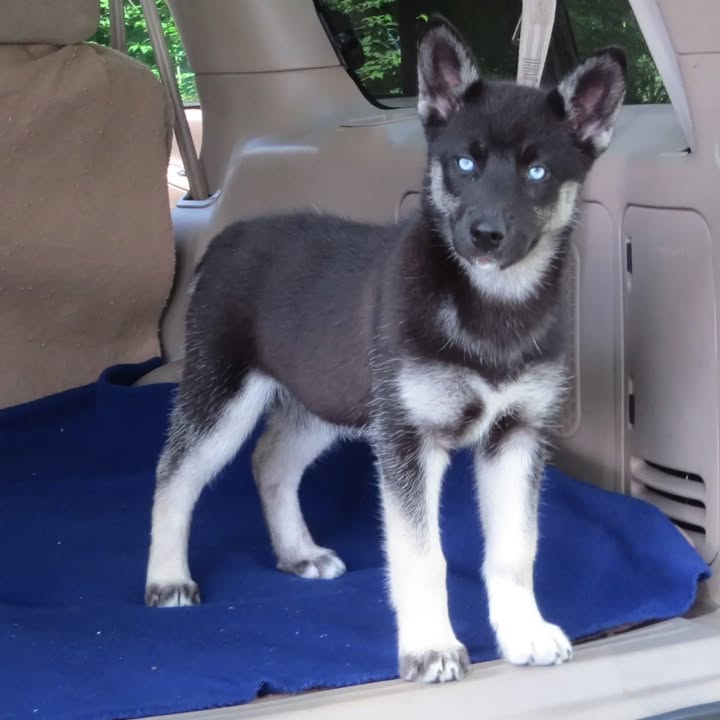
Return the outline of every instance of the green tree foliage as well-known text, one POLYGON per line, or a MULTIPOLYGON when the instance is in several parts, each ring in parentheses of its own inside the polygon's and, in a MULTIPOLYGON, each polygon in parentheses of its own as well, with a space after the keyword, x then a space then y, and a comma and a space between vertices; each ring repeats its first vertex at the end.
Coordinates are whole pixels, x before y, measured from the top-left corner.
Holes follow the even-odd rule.
POLYGON ((622 46, 628 55, 629 63, 629 84, 627 98, 627 103, 660 103, 669 102, 666 91, 627 0, 566 0, 576 42, 582 56, 589 54, 596 49, 610 45, 622 46))
MULTIPOLYGON (((416 42, 418 33, 430 13, 440 11, 462 29, 479 60, 484 73, 494 76, 513 77, 517 66, 517 47, 511 41, 521 9, 521 0, 321 0, 326 7, 349 15, 363 48, 365 62, 356 72, 357 77, 371 96, 378 98, 412 96, 416 90, 416 42)), ((630 65, 627 101, 631 103, 668 102, 665 90, 631 10, 628 0, 565 0, 570 29, 560 34, 558 22, 547 70, 549 75, 563 71, 576 52, 579 59, 606 45, 619 45, 627 51, 630 65), (555 56, 554 47, 559 49, 559 61, 555 56)), ((178 32, 165 0, 156 0, 183 99, 186 103, 198 102, 194 76, 190 70, 178 32)), ((129 54, 149 66, 158 74, 140 3, 135 0, 124 0, 129 54)), ((98 31, 93 39, 100 44, 109 45, 109 0, 101 0, 101 19, 98 31)))
MULTIPOLYGON (((513 77, 517 67, 517 46, 511 42, 522 7, 521 0, 324 0, 324 6, 351 16, 365 53, 365 63, 355 74, 371 95, 379 98, 412 94, 414 90, 414 45, 418 31, 431 12, 440 12, 462 30, 478 58, 483 72, 492 76, 513 77)), ((648 103, 667 102, 666 92, 632 12, 628 0, 564 0, 570 29, 560 36, 557 22, 554 45, 564 61, 558 65, 558 71, 564 71, 570 62, 583 58, 600 48, 609 45, 620 45, 627 52, 630 66, 627 102, 632 103, 648 103)), ((548 71, 551 76, 553 68, 549 58, 548 71)), ((563 3, 557 4, 561 12, 563 3)))
MULTIPOLYGON (((156 0, 171 59, 176 72, 177 80, 183 101, 190 104, 198 101, 194 74, 191 72, 180 37, 165 0, 156 0)), ((140 3, 133 0, 125 0, 125 21, 127 37, 127 51, 129 55, 147 65, 158 75, 157 65, 140 3)), ((109 0, 100 0, 101 11, 98 31, 91 40, 102 45, 110 46, 110 23, 109 0)))
POLYGON ((332 9, 349 15, 353 20, 355 29, 363 48, 365 61, 357 77, 371 89, 375 84, 390 88, 389 94, 399 94, 401 85, 400 79, 401 51, 398 30, 398 23, 394 13, 396 4, 395 0, 327 0, 326 5, 332 9))

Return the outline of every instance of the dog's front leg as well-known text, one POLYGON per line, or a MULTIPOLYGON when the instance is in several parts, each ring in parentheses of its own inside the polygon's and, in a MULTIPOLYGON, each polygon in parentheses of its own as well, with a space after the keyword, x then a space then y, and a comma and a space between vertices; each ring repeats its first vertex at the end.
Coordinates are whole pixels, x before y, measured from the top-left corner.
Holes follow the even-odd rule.
POLYGON ((400 675, 403 679, 424 682, 443 682, 462 678, 469 665, 468 653, 453 632, 448 613, 446 579, 446 564, 441 546, 439 528, 439 502, 442 479, 448 460, 447 452, 423 440, 413 428, 381 432, 375 446, 380 472, 385 532, 385 549, 387 558, 391 599, 396 613, 400 675))
POLYGON ((563 663, 573 655, 570 643, 560 628, 544 621, 538 608, 533 588, 533 572, 538 535, 537 524, 539 486, 543 472, 544 454, 538 433, 532 428, 516 427, 496 437, 476 454, 476 470, 480 510, 485 536, 485 553, 483 571, 488 597, 490 622, 495 632, 498 645, 503 657, 513 664, 526 664, 546 665, 563 663))

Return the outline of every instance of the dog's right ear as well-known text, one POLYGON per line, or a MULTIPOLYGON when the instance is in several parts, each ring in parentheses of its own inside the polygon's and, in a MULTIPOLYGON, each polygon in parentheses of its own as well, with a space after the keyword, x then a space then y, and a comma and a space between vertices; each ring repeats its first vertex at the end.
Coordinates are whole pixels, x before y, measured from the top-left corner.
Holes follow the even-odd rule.
POLYGON ((459 33, 447 20, 438 15, 432 15, 418 46, 418 113, 427 131, 445 124, 451 115, 462 107, 466 94, 470 88, 480 84, 480 74, 472 53, 459 33))

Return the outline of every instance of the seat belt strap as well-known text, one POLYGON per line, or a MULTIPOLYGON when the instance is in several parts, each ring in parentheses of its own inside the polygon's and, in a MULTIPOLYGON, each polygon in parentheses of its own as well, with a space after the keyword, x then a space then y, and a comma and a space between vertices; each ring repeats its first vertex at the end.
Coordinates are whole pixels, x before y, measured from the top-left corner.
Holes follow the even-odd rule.
POLYGON ((518 59, 517 82, 523 85, 539 87, 546 60, 555 19, 556 5, 556 0, 523 0, 520 24, 520 35, 518 59))

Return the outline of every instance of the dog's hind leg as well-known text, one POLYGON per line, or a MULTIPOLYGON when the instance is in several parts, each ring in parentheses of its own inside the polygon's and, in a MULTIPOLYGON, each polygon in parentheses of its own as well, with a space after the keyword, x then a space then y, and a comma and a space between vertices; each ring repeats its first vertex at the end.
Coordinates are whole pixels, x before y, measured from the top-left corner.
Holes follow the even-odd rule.
POLYGON ((166 607, 196 604, 200 601, 199 591, 189 572, 187 554, 192 511, 205 485, 233 458, 252 430, 276 391, 276 382, 265 376, 251 372, 240 377, 232 390, 220 382, 214 384, 211 377, 198 378, 197 382, 181 384, 177 403, 172 414, 169 436, 157 467, 157 481, 152 516, 152 533, 147 574, 145 601, 148 605, 166 607))
POLYGON ((340 433, 338 428, 321 420, 307 411, 292 399, 285 397, 269 413, 266 428, 257 445, 253 455, 253 470, 279 569, 307 578, 332 579, 345 572, 345 565, 333 551, 316 545, 304 521, 298 495, 299 486, 305 469, 337 439, 340 433))
POLYGON ((495 632, 499 649, 504 658, 514 664, 548 665, 561 663, 573 656, 570 643, 560 628, 545 621, 538 608, 533 588, 533 572, 538 534, 537 521, 539 486, 543 470, 544 454, 537 431, 527 427, 504 428, 500 423, 492 432, 487 446, 477 451, 476 468, 480 511, 485 533, 485 554, 483 571, 488 597, 490 622, 495 632))
POLYGON ((446 582, 446 564, 441 545, 439 526, 439 505, 442 480, 448 461, 448 453, 420 437, 412 427, 378 430, 374 442, 381 478, 381 493, 383 502, 386 551, 391 598, 396 613, 400 675, 403 679, 429 683, 460 680, 469 667, 469 658, 465 648, 456 637, 449 618, 446 582))

